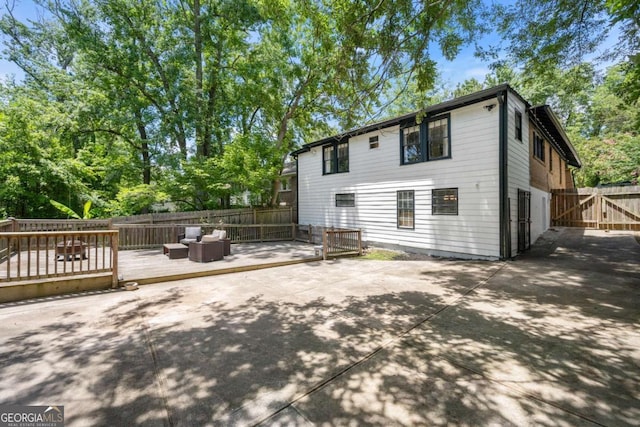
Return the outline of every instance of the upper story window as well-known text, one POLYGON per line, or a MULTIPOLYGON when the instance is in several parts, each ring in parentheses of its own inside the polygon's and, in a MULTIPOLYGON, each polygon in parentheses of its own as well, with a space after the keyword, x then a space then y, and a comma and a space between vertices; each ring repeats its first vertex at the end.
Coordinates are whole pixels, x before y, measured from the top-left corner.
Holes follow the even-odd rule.
POLYGON ((413 127, 402 129, 402 140, 403 162, 405 164, 423 161, 423 154, 420 133, 420 126, 413 126, 413 127))
POLYGON ((428 132, 429 160, 445 158, 449 158, 449 118, 446 117, 441 119, 428 121, 428 132))
POLYGON ((450 148, 451 144, 450 139, 450 118, 448 114, 427 120, 419 125, 408 127, 401 129, 400 137, 401 141, 401 158, 402 164, 409 164, 447 158, 451 158, 450 148))
POLYGON ((515 138, 520 141, 522 141, 522 114, 520 111, 516 111, 515 114, 515 138))
POLYGON ((544 140, 538 133, 534 131, 533 144, 533 151, 534 157, 535 157, 544 162, 545 161, 544 140))
POLYGON ((375 149, 379 147, 379 143, 378 136, 374 136, 369 138, 369 148, 371 149, 375 149))
POLYGON ((553 171, 553 149, 551 145, 549 145, 549 170, 550 172, 553 171))
POLYGON ((323 146, 323 174, 329 174, 347 172, 349 171, 349 157, 348 142, 342 142, 323 146))

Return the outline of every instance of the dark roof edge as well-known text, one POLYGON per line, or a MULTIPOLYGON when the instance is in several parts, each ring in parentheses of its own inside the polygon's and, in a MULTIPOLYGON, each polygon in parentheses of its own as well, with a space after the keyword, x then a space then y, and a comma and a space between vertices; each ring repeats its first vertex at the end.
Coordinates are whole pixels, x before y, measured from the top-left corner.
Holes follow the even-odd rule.
POLYGON ((386 128, 397 125, 409 119, 414 118, 419 114, 434 115, 484 101, 493 97, 505 91, 509 91, 516 95, 528 108, 531 105, 512 88, 507 84, 502 84, 497 86, 480 91, 427 107, 421 110, 376 123, 371 124, 329 137, 318 140, 304 145, 299 149, 291 153, 294 156, 308 151, 314 147, 334 142, 342 141, 351 137, 364 134, 372 131, 386 128))
POLYGON ((548 138, 564 156, 566 161, 571 165, 578 168, 583 167, 577 153, 558 118, 549 105, 540 105, 529 108, 530 116, 547 135, 548 138), (546 122, 553 129, 547 129, 546 122))

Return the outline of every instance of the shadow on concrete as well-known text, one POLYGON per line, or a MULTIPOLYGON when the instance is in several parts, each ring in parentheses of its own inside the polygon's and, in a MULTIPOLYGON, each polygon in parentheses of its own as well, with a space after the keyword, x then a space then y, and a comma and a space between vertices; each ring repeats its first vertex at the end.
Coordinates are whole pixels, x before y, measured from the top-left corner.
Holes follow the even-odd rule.
MULTIPOLYGON (((568 425, 633 425, 640 417, 639 291, 636 268, 626 258, 607 257, 606 270, 627 272, 613 277, 584 264, 596 261, 600 249, 563 263, 533 254, 515 262, 465 264, 469 268, 456 274, 464 265, 452 262, 439 272, 415 261, 409 261, 419 280, 435 280, 426 288, 403 289, 401 275, 392 271, 403 262, 386 263, 387 279, 376 284, 381 292, 358 293, 357 277, 337 288, 334 280, 343 280, 360 260, 342 260, 331 264, 336 276, 325 277, 327 297, 273 299, 263 292, 226 300, 213 291, 204 299, 177 285, 151 298, 124 297, 88 319, 70 309, 43 328, 24 326, 21 333, 3 340, 0 355, 0 389, 13 391, 1 394, 0 404, 64 404, 68 425, 251 425, 260 421, 267 425, 568 425)), ((307 275, 327 273, 321 264, 296 267, 307 275)), ((381 268, 375 261, 363 265, 381 268)))

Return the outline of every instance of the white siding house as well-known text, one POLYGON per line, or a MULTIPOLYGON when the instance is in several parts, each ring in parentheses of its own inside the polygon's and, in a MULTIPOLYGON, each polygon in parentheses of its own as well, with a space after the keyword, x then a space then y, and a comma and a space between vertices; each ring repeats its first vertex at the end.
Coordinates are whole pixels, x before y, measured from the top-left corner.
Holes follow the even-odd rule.
POLYGON ((330 227, 362 229, 364 241, 377 246, 395 248, 435 255, 485 259, 508 258, 518 253, 518 190, 529 191, 528 104, 507 85, 503 85, 430 107, 422 111, 364 127, 343 134, 307 144, 292 154, 297 158, 298 188, 298 223, 330 227), (521 123, 519 133, 514 125, 518 113, 521 123))

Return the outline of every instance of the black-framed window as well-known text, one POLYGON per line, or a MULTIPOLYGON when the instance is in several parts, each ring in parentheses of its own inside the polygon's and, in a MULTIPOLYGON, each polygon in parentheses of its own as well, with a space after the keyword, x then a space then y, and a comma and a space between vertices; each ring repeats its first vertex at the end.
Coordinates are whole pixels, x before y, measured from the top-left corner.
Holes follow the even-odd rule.
POLYGON ((323 146, 323 174, 329 174, 347 172, 349 171, 349 155, 348 142, 342 142, 323 146))
POLYGON ((534 132, 533 151, 534 156, 540 160, 544 162, 545 161, 544 140, 541 135, 540 135, 536 132, 534 132))
POLYGON ((522 113, 519 111, 515 111, 515 138, 520 141, 522 141, 522 113))
POLYGON ((458 215, 458 188, 446 188, 444 189, 436 189, 432 190, 432 215, 458 215))
POLYGON ((423 154, 421 138, 420 126, 414 126, 402 129, 401 136, 402 142, 401 140, 403 156, 402 159, 403 164, 409 164, 423 161, 423 154))
POLYGON ((374 136, 369 138, 369 148, 371 149, 375 149, 379 147, 379 140, 378 136, 374 136))
POLYGON ((446 158, 450 158, 449 151, 449 116, 442 118, 428 121, 428 159, 431 160, 446 158))
POLYGON ((403 190, 401 191, 397 191, 397 227, 400 228, 414 229, 415 213, 415 194, 414 190, 403 190))
POLYGON ((450 114, 434 117, 427 120, 418 125, 413 125, 402 128, 400 133, 401 151, 401 164, 410 164, 434 160, 451 158, 450 119, 450 114))
POLYGON ((355 193, 339 193, 335 195, 335 206, 338 207, 354 207, 355 205, 355 193))

